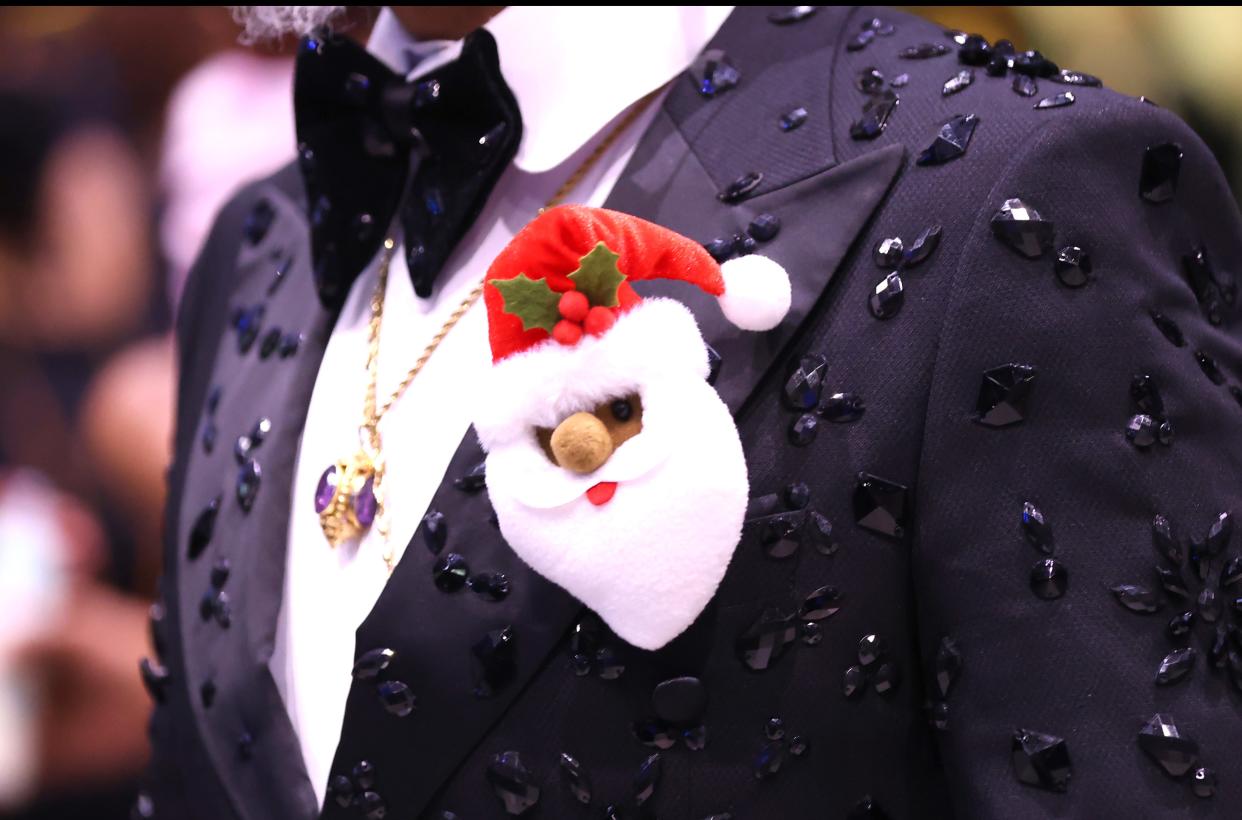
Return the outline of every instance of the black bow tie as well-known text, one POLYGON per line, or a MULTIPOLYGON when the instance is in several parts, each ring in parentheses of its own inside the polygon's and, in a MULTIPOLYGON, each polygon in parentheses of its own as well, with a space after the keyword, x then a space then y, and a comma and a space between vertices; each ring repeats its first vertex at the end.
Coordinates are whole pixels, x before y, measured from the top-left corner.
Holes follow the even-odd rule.
POLYGON ((328 35, 304 38, 297 59, 294 94, 300 165, 307 195, 314 274, 322 303, 333 308, 341 306, 353 281, 375 255, 399 207, 408 265, 417 295, 426 297, 450 252, 476 218, 493 186, 516 152, 523 128, 515 99, 501 76, 495 40, 482 28, 465 38, 459 58, 415 82, 406 82, 352 40, 328 35))

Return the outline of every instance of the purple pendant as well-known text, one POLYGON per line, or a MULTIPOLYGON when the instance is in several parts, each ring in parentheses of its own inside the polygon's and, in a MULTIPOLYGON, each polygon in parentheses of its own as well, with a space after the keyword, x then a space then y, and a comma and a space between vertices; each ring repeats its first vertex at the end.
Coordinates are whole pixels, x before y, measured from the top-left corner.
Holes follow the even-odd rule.
POLYGON ((323 513, 331 504, 335 494, 337 482, 337 467, 333 465, 325 470, 319 481, 314 500, 316 513, 323 513))
POLYGON ((377 501, 373 488, 373 476, 368 476, 362 488, 353 500, 354 512, 359 524, 365 529, 370 527, 374 520, 377 510, 377 501))

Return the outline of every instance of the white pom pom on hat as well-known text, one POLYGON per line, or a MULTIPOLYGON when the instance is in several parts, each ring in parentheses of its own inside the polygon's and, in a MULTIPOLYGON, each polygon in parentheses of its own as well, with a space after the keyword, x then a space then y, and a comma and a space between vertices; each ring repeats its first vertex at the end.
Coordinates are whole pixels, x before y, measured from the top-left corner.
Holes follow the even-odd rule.
POLYGON ((772 259, 759 255, 749 255, 727 261, 720 266, 724 284, 724 293, 717 299, 726 318, 739 328, 750 331, 766 331, 775 327, 786 317, 791 305, 791 285, 787 272, 772 259))

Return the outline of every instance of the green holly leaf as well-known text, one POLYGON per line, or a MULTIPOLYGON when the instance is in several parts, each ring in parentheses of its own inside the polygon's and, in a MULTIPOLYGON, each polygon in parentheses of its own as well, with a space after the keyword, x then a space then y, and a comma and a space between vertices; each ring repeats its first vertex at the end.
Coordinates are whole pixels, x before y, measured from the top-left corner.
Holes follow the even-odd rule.
POLYGON ((589 302, 592 306, 615 307, 619 305, 618 288, 627 277, 616 268, 619 255, 611 251, 603 242, 599 242, 588 254, 580 259, 580 267, 569 275, 577 290, 587 296, 589 302))
POLYGON ((502 294, 504 302, 504 311, 520 318, 523 323, 523 331, 538 327, 550 333, 560 318, 558 307, 560 295, 551 289, 544 279, 532 280, 523 273, 511 279, 493 279, 488 281, 502 294))

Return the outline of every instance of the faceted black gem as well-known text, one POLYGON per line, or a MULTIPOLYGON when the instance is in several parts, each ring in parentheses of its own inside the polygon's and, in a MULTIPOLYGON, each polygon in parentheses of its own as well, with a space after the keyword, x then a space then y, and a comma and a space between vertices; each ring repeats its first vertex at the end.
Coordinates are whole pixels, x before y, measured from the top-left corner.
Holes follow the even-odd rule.
POLYGON ((1162 333, 1170 342, 1179 347, 1184 347, 1186 343, 1185 338, 1181 331, 1179 326, 1171 319, 1155 310, 1151 310, 1150 314, 1154 322, 1162 333))
POLYGON ((632 786, 634 801, 637 806, 642 806, 652 797, 659 782, 662 767, 659 752, 647 757, 640 765, 634 777, 632 786))
POLYGON ((263 198, 258 200, 245 219, 243 227, 243 233, 247 242, 252 246, 257 245, 267 234, 275 218, 275 211, 269 200, 263 198))
POLYGON ((789 739, 788 750, 790 754, 796 757, 801 757, 805 755, 809 748, 809 743, 808 739, 800 735, 796 735, 789 739))
POLYGON ((963 658, 956 640, 945 635, 940 643, 935 660, 935 670, 934 681, 941 698, 947 698, 956 682, 960 676, 963 665, 963 658))
POLYGON ((730 204, 737 203, 744 199, 759 186, 763 179, 763 173, 756 171, 751 171, 740 176, 718 193, 718 200, 730 204))
POLYGON ((1192 633, 1196 619, 1195 612, 1187 611, 1174 616, 1170 621, 1167 628, 1170 638, 1177 641, 1192 633))
POLYGON ((1220 599, 1214 590, 1205 588, 1201 590, 1197 600, 1199 614, 1205 622, 1214 623, 1221 617, 1223 610, 1223 605, 1220 599))
POLYGON ((228 594, 222 591, 216 591, 213 593, 208 593, 212 598, 211 614, 214 618, 220 627, 226 629, 230 627, 231 621, 231 610, 228 594))
POLYGON ((751 626, 738 637, 735 643, 735 650, 740 660, 750 669, 756 671, 763 671, 767 669, 784 654, 787 648, 796 640, 798 631, 798 620, 775 609, 767 609, 751 626))
POLYGON ((808 535, 817 551, 824 555, 831 556, 839 549, 839 545, 833 537, 833 528, 831 522, 819 512, 811 511, 809 515, 807 524, 804 528, 804 532, 808 535))
POLYGON ((805 509, 810 500, 810 487, 804 482, 795 482, 786 486, 784 490, 784 499, 787 507, 791 510, 798 510, 805 509))
POLYGON ((945 55, 951 50, 945 45, 938 43, 921 43, 917 45, 905 48, 898 52, 898 57, 905 59, 927 59, 945 55))
POLYGON ((757 242, 753 237, 741 234, 736 234, 733 238, 733 242, 736 254, 740 256, 754 253, 757 249, 757 242))
POLYGON ((1148 147, 1144 153, 1139 184, 1139 193, 1142 198, 1153 203, 1163 203, 1172 199, 1177 187, 1183 151, 1177 144, 1166 143, 1148 147))
POLYGON ((434 555, 439 555, 447 543, 448 525, 444 514, 436 510, 430 510, 422 519, 422 531, 424 542, 429 550, 434 555))
POLYGON ((1207 549, 1211 555, 1218 555, 1227 548, 1232 537, 1234 526, 1233 517, 1228 511, 1218 515, 1210 528, 1206 538, 1207 549))
POLYGON ((888 649, 886 641, 882 638, 875 634, 867 634, 860 639, 857 651, 858 661, 865 667, 870 666, 877 661, 887 656, 888 649))
POLYGON ((454 486, 458 489, 468 493, 475 493, 485 488, 486 484, 485 466, 486 461, 479 463, 468 473, 464 476, 457 478, 454 482, 454 486))
POLYGON ((800 624, 799 628, 800 638, 803 644, 807 646, 818 646, 823 641, 823 630, 818 622, 807 621, 800 624))
POLYGON ((382 647, 367 651, 356 660, 352 670, 352 676, 358 680, 366 680, 375 678, 381 672, 387 668, 395 656, 395 652, 391 649, 382 647))
POLYGON ((1038 93, 1038 83, 1033 77, 1023 74, 1015 74, 1012 83, 1012 90, 1019 95, 1025 97, 1030 97, 1038 93))
POLYGON ((440 558, 433 566, 432 571, 435 584, 442 592, 455 592, 461 589, 465 584, 469 575, 469 568, 464 557, 456 553, 449 553, 440 558))
POLYGON ((1220 580, 1220 585, 1222 589, 1228 588, 1237 585, 1242 579, 1242 555, 1231 558, 1222 569, 1220 580))
POLYGON ((1190 538, 1187 559, 1187 563, 1201 582, 1206 583, 1212 567, 1212 561, 1205 542, 1190 538))
POLYGON ((919 166, 939 165, 961 156, 965 153, 979 121, 975 114, 955 116, 943 125, 934 141, 916 160, 919 166))
POLYGON ((939 731, 943 731, 947 730, 949 723, 950 711, 948 702, 938 701, 931 704, 929 711, 929 722, 933 727, 939 731))
POLYGON ((876 35, 876 30, 867 28, 863 30, 846 44, 847 51, 852 52, 862 50, 874 40, 876 35))
POLYGON ((1198 758, 1198 744, 1192 740, 1181 736, 1172 716, 1163 714, 1155 714, 1138 733, 1138 745, 1147 754, 1171 777, 1180 778, 1193 768, 1198 758))
POLYGON ((1031 590, 1039 597, 1046 600, 1052 600, 1062 597, 1068 588, 1068 572, 1063 563, 1051 558, 1039 560, 1032 568, 1030 578, 1031 590))
POLYGON ((850 125, 850 137, 856 140, 868 140, 877 138, 883 133, 891 116, 899 101, 897 94, 891 90, 886 89, 870 97, 863 108, 862 117, 850 125))
POLYGON ((249 512, 252 507, 261 482, 261 470, 259 464, 253 459, 248 459, 239 470, 236 486, 236 496, 243 511, 249 512))
MULTIPOLYGON (((290 270, 291 270, 294 258, 292 254, 284 255, 282 260, 275 270, 273 278, 267 290, 269 296, 275 293, 280 286, 285 281, 290 270)), ((277 255, 272 258, 278 258, 277 255)))
POLYGON ((797 107, 786 112, 779 117, 778 124, 781 130, 787 132, 794 130, 801 126, 806 120, 808 116, 807 108, 797 107))
POLYGON ((1030 50, 1013 55, 1012 68, 1015 72, 1033 77, 1051 77, 1060 70, 1055 64, 1048 60, 1038 51, 1030 50))
POLYGON ((858 90, 866 94, 872 94, 876 93, 882 89, 885 81, 884 75, 875 67, 865 67, 860 72, 856 80, 856 85, 858 90))
POLYGON ((506 751, 494 756, 489 763, 486 772, 486 777, 500 800, 507 814, 514 816, 521 815, 537 804, 540 796, 540 790, 529 770, 522 764, 519 753, 514 751, 506 751))
POLYGON ((590 805, 592 798, 592 788, 588 774, 580 762, 574 757, 562 751, 559 758, 559 768, 562 778, 570 792, 577 801, 584 805, 590 805))
POLYGON ((806 411, 813 410, 818 406, 823 389, 827 366, 827 361, 824 356, 816 354, 804 354, 798 361, 793 371, 785 382, 783 396, 786 406, 792 409, 806 411))
POLYGON ((238 346, 239 354, 243 355, 247 353, 258 336, 265 311, 264 305, 258 304, 240 313, 236 321, 236 328, 238 336, 238 346))
POLYGON ((1185 584, 1179 571, 1162 567, 1156 567, 1156 572, 1162 587, 1170 594, 1176 597, 1185 598, 1189 597, 1189 592, 1185 584))
POLYGON ((620 677, 625 671, 625 666, 620 657, 613 648, 606 646, 596 650, 594 661, 596 672, 602 680, 614 680, 620 677))
POLYGON ((733 237, 729 237, 719 237, 708 242, 703 246, 717 263, 722 263, 733 257, 735 251, 733 237))
POLYGON ((824 399, 818 411, 821 417, 833 423, 853 423, 862 417, 865 411, 865 404, 861 397, 853 393, 835 393, 824 399))
POLYGON ((889 237, 881 240, 876 246, 873 252, 873 259, 877 267, 887 270, 893 270, 901 265, 904 248, 904 244, 900 237, 889 237))
POLYGON ((291 332, 285 334, 282 338, 279 349, 279 354, 281 358, 289 358, 296 354, 300 345, 302 338, 301 334, 291 332))
POLYGON ((986 38, 977 34, 971 34, 964 37, 958 52, 958 60, 963 64, 973 66, 985 66, 991 57, 991 47, 986 38))
POLYGON ((962 69, 943 84, 942 91, 942 96, 949 96, 960 92, 973 83, 975 74, 972 69, 962 69))
POLYGON ((1159 666, 1155 680, 1158 685, 1166 685, 1177 682, 1187 676, 1193 668, 1197 655, 1196 649, 1189 647, 1183 647, 1173 651, 1163 658, 1159 666))
POLYGON ((222 394, 222 387, 216 384, 210 391, 205 402, 205 410, 208 415, 214 414, 218 408, 222 394))
POLYGON ((1183 560, 1183 549, 1170 521, 1167 517, 1157 514, 1153 520, 1152 528, 1153 534, 1153 543, 1158 553, 1176 566, 1180 566, 1183 560))
POLYGON ((473 692, 477 697, 484 698, 490 697, 510 684, 516 676, 515 637, 512 627, 506 627, 489 632, 473 646, 471 651, 474 662, 476 684, 473 692))
POLYGON ((337 775, 332 777, 328 785, 327 791, 329 796, 334 799, 337 804, 343 808, 348 808, 351 806, 354 794, 352 781, 346 775, 337 775))
POLYGON ((365 791, 359 798, 355 798, 354 806, 361 814, 364 820, 384 820, 387 815, 387 807, 385 802, 379 794, 373 791, 365 791))
POLYGON ((1052 81, 1064 84, 1088 87, 1100 87, 1104 84, 1098 77, 1081 72, 1063 69, 1047 77, 1052 81))
POLYGON ((645 721, 635 721, 631 727, 632 732, 637 740, 643 745, 664 750, 671 749, 676 745, 677 737, 672 728, 664 722, 657 720, 647 720, 645 721))
POLYGON ((1173 436, 1173 429, 1170 421, 1164 420, 1159 423, 1157 431, 1157 440, 1164 446, 1170 446, 1173 436))
POLYGON ((688 725, 700 722, 707 706, 707 689, 698 677, 685 676, 666 680, 656 686, 652 694, 652 704, 654 712, 661 720, 673 725, 688 725))
POLYGON ((1042 99, 1035 104, 1034 108, 1038 110, 1069 106, 1076 102, 1076 97, 1072 91, 1066 91, 1042 99))
POLYGON ((778 717, 774 717, 766 721, 764 727, 765 736, 770 740, 780 740, 784 738, 785 734, 785 727, 782 719, 778 717))
POLYGON ((498 602, 506 598, 510 590, 510 585, 507 576, 502 573, 497 572, 493 573, 481 573, 471 576, 466 583, 472 591, 489 601, 498 602))
POLYGON ((709 372, 706 380, 709 385, 714 385, 719 375, 722 364, 722 357, 714 348, 709 345, 705 345, 708 354, 709 372))
POLYGON ((1157 438, 1158 424, 1151 416, 1144 414, 1136 414, 1128 421, 1125 436, 1137 448, 1146 449, 1156 442, 1157 438))
POLYGON ((886 662, 879 665, 872 676, 871 682, 874 689, 878 694, 885 695, 892 693, 900 682, 900 673, 895 664, 890 662, 886 662))
POLYGON ((765 555, 769 558, 777 560, 785 559, 794 555, 801 545, 803 528, 807 517, 805 511, 791 511, 753 520, 752 525, 757 525, 759 529, 759 539, 765 555))
POLYGON ((985 67, 986 74, 992 77, 1004 77, 1009 69, 1009 58, 1000 53, 993 53, 985 67))
POLYGON ((254 444, 250 437, 246 435, 242 435, 237 438, 233 450, 235 459, 239 465, 244 463, 249 456, 254 444))
POLYGON ((1200 798, 1210 798, 1214 796, 1218 783, 1218 779, 1214 770, 1204 767, 1199 767, 1194 770, 1191 777, 1191 784, 1193 793, 1200 798))
POLYGON ((1020 199, 1014 198, 1006 201, 991 220, 992 231, 995 236, 1018 253, 1030 259, 1039 258, 1051 249, 1054 231, 1053 223, 1043 220, 1039 213, 1020 199))
POLYGON ((759 780, 766 780, 776 775, 783 764, 787 746, 781 741, 771 741, 763 745, 753 761, 752 768, 755 778, 759 780))
POLYGON ((781 223, 778 217, 769 213, 763 213, 756 216, 750 223, 747 229, 748 234, 757 241, 764 242, 772 240, 779 232, 781 223))
POLYGON ((376 691, 380 701, 385 709, 390 713, 399 717, 406 717, 415 709, 416 699, 406 683, 399 681, 384 681, 376 685, 376 691))
POLYGON ((265 333, 259 347, 259 354, 260 358, 266 360, 277 350, 283 333, 279 327, 273 327, 265 333))
POLYGON ((1058 251, 1054 264, 1054 270, 1059 281, 1067 287, 1076 288, 1084 286, 1088 283, 1092 269, 1091 259, 1088 253, 1080 247, 1074 246, 1066 246, 1058 251))
POLYGON ((847 816, 846 820, 889 820, 889 816, 869 794, 854 805, 847 816))
POLYGON ((210 577, 210 583, 213 588, 220 589, 226 584, 230 574, 230 563, 227 558, 221 557, 217 561, 213 566, 210 577))
POLYGON ((914 268, 928 259, 938 246, 942 232, 940 225, 934 225, 924 229, 902 256, 902 263, 905 268, 914 268))
POLYGON ((197 559, 207 547, 213 535, 214 527, 222 498, 217 494, 199 514, 191 528, 188 539, 187 555, 190 560, 197 559))
POLYGON ((843 678, 843 694, 848 698, 852 698, 863 693, 866 685, 866 672, 862 667, 856 666, 851 666, 845 672, 843 678))
MULTIPOLYGON (((1186 280, 1210 323, 1218 326, 1223 320, 1222 300, 1225 296, 1220 285, 1223 276, 1215 269, 1205 247, 1198 246, 1182 257, 1183 269, 1186 280)), ((1231 304, 1236 300, 1236 291, 1230 290, 1232 295, 1224 300, 1231 304)))
POLYGON ((165 697, 169 673, 166 667, 151 658, 142 658, 139 664, 140 672, 143 684, 154 701, 163 703, 165 697))
POLYGON ((1162 608, 1163 602, 1158 594, 1140 585, 1125 584, 1114 586, 1111 590, 1122 605, 1132 611, 1145 614, 1153 613, 1162 608))
POLYGON ((853 511, 856 523, 862 527, 882 535, 899 540, 904 539, 909 526, 910 504, 908 488, 900 484, 865 473, 859 473, 853 496, 853 511))
POLYGON ((890 36, 895 33, 896 27, 892 24, 878 17, 872 17, 863 22, 863 28, 874 30, 878 36, 890 36))
POLYGON ((813 15, 818 8, 814 6, 794 6, 786 9, 770 12, 768 16, 769 22, 779 25, 784 25, 799 22, 813 15))
POLYGON ((1225 383, 1226 379, 1215 360, 1209 355, 1201 350, 1197 350, 1194 355, 1200 367, 1204 373, 1214 384, 1221 385, 1225 383))
POLYGON ((690 69, 691 76, 701 96, 709 98, 735 87, 740 80, 740 74, 725 53, 718 49, 707 49, 695 60, 690 69))
POLYGON ((1016 777, 1020 782, 1054 792, 1066 792, 1072 773, 1071 764, 1065 739, 1025 729, 1018 729, 1013 736, 1011 751, 1011 760, 1016 777))
POLYGON ((200 697, 204 708, 210 708, 214 702, 214 699, 217 692, 217 688, 213 681, 209 680, 204 682, 200 688, 200 697))
POLYGON ((1130 389, 1130 395, 1139 411, 1156 417, 1164 416, 1164 405, 1158 389, 1151 375, 1139 374, 1132 378, 1130 389))
POLYGON ((976 406, 975 420, 982 425, 999 428, 1019 423, 1027 418, 1036 376, 1035 367, 1018 363, 1010 363, 986 371, 983 375, 976 406))
POLYGON ((817 436, 819 422, 817 416, 813 413, 804 413, 795 420, 790 427, 789 436, 790 442, 796 446, 807 446, 813 442, 817 436))
POLYGON ((237 744, 239 757, 244 760, 250 760, 253 756, 254 736, 249 732, 243 731, 238 738, 237 744))
POLYGON ((837 613, 841 606, 841 595, 835 587, 829 586, 823 586, 811 593, 803 602, 799 611, 799 617, 808 621, 818 621, 823 620, 837 613))
POLYGON ((895 77, 890 82, 890 86, 893 88, 901 88, 908 84, 909 78, 909 73, 902 73, 895 77))
POLYGON ((869 299, 869 306, 873 316, 881 320, 891 318, 899 312, 904 302, 904 286, 900 273, 894 272, 877 284, 869 299))

